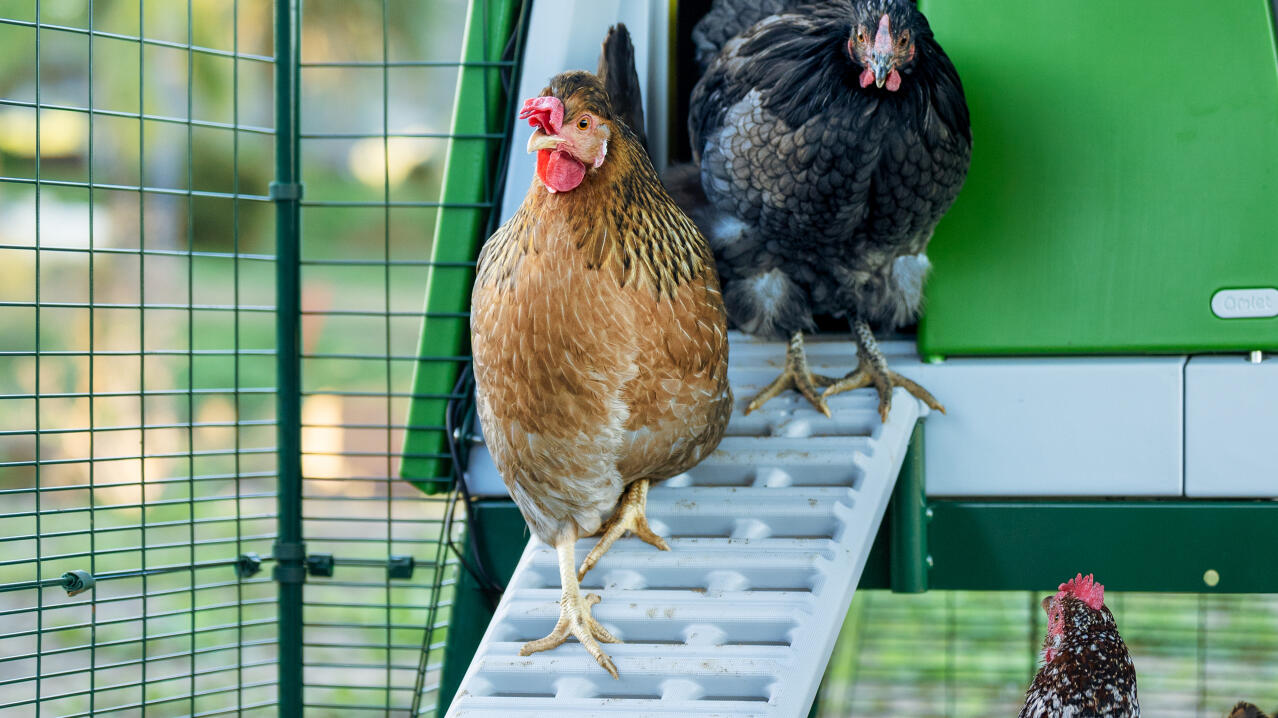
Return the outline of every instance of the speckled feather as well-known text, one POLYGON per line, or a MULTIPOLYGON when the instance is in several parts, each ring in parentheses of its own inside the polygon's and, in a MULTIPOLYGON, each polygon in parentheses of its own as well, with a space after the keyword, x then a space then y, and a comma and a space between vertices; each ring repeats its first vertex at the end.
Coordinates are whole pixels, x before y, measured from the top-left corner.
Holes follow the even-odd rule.
POLYGON ((607 159, 574 190, 551 194, 536 177, 519 211, 487 241, 480 255, 472 301, 472 339, 479 411, 487 441, 500 472, 534 534, 549 542, 571 521, 580 536, 594 533, 614 508, 625 485, 640 478, 665 479, 685 470, 716 449, 733 405, 727 379, 728 351, 724 308, 709 249, 693 223, 668 197, 636 136, 614 117, 607 98, 595 75, 579 72, 557 76, 545 92, 562 99, 571 118, 584 108, 605 119, 612 131, 607 159))
POLYGON ((689 125, 705 195, 717 216, 701 222, 715 252, 731 323, 752 333, 775 338, 813 327, 813 315, 858 316, 890 329, 913 320, 920 309, 923 262, 912 259, 923 252, 935 226, 957 197, 970 161, 971 138, 967 109, 957 72, 934 39, 925 18, 905 0, 843 1, 803 7, 765 18, 725 44, 693 92, 689 125), (900 91, 858 85, 860 69, 845 47, 858 22, 874 25, 886 9, 903 19, 892 28, 911 31, 917 54, 902 70, 900 91))
POLYGON ((1269 718, 1271 717, 1255 705, 1245 701, 1239 701, 1234 707, 1227 718, 1269 718))
POLYGON ((1050 630, 1044 642, 1044 656, 1053 655, 1039 670, 1027 692, 1026 702, 1018 718, 1138 718, 1140 713, 1134 664, 1109 609, 1102 604, 1097 611, 1075 596, 1057 597, 1063 630, 1054 636, 1050 630))

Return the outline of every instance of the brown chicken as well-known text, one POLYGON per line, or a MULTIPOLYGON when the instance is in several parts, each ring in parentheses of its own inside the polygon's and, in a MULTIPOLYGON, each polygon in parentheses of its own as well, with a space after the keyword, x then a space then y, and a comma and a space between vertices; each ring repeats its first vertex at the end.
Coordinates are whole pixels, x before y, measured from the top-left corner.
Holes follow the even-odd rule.
POLYGON ((1048 616, 1048 632, 1043 645, 1043 664, 1028 690, 1020 718, 1140 718, 1135 668, 1128 650, 1118 631, 1113 615, 1104 603, 1104 586, 1093 581, 1093 575, 1079 576, 1059 586, 1059 592, 1042 600, 1042 605, 1048 616))
POLYGON ((562 581, 561 616, 549 635, 524 645, 522 655, 555 647, 574 635, 604 669, 616 677, 616 667, 598 644, 617 640, 591 616, 596 594, 581 595, 579 579, 626 530, 665 551, 666 543, 649 529, 644 513, 648 484, 681 473, 715 450, 733 405, 727 378, 726 316, 710 249, 695 226, 667 195, 636 134, 617 118, 603 83, 587 71, 557 75, 537 98, 527 100, 520 115, 535 128, 527 149, 538 154, 536 175, 519 211, 490 238, 480 254, 472 300, 472 340, 479 415, 493 458, 532 532, 557 550, 562 581), (573 558, 576 539, 597 533, 605 519, 604 534, 577 571, 573 558))

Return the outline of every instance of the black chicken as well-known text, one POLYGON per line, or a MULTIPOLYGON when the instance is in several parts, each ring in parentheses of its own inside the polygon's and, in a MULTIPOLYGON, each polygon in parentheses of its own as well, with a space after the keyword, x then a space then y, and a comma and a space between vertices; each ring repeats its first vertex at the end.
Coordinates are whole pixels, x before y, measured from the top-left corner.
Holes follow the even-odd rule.
POLYGON ((971 144, 969 116, 959 76, 934 38, 926 19, 910 0, 718 0, 692 34, 705 72, 692 93, 689 126, 704 204, 688 200, 688 173, 673 172, 666 180, 708 236, 716 256, 731 325, 765 339, 791 337, 785 371, 750 403, 749 412, 787 388, 796 388, 827 416, 826 396, 870 385, 877 389, 881 417, 887 418, 893 385, 902 386, 940 411, 944 409, 925 389, 888 369, 870 326, 889 330, 911 322, 918 314, 928 262, 923 253, 937 223, 954 201, 968 172, 971 144), (857 369, 839 381, 808 371, 802 333, 814 330, 819 316, 850 318, 860 359, 857 369))

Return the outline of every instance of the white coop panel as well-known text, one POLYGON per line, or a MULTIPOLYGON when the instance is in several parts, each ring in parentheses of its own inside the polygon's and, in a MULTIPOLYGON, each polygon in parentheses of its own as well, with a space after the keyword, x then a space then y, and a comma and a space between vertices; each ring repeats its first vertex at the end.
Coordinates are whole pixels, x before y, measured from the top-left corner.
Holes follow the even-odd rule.
POLYGON ((946 407, 948 414, 929 423, 925 439, 926 484, 928 496, 1181 496, 1183 491, 1184 406, 1182 374, 1186 357, 954 358, 934 365, 903 359, 894 364, 896 370, 926 386, 946 407))
POLYGON ((1188 497, 1278 498, 1278 387, 1278 357, 1270 356, 1255 364, 1240 355, 1192 357, 1185 371, 1186 407, 1185 487, 1188 497))

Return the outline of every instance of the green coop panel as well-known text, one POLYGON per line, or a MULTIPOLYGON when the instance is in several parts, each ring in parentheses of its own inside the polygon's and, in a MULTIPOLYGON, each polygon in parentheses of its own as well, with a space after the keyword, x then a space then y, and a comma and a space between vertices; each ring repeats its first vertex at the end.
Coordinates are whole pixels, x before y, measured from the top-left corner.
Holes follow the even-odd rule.
MULTIPOLYGON (((936 232, 928 253, 935 265, 918 342, 925 355, 1230 351, 1278 348, 1278 306, 1251 308, 1270 317, 1220 318, 1211 309, 1218 290, 1278 288, 1278 74, 1272 11, 1268 0, 1237 0, 1208 4, 1190 0, 1027 2, 1020 0, 922 0, 931 25, 961 73, 972 114, 974 153, 966 187, 936 232)), ((1277 292, 1243 294, 1245 302, 1278 304, 1277 292)))

